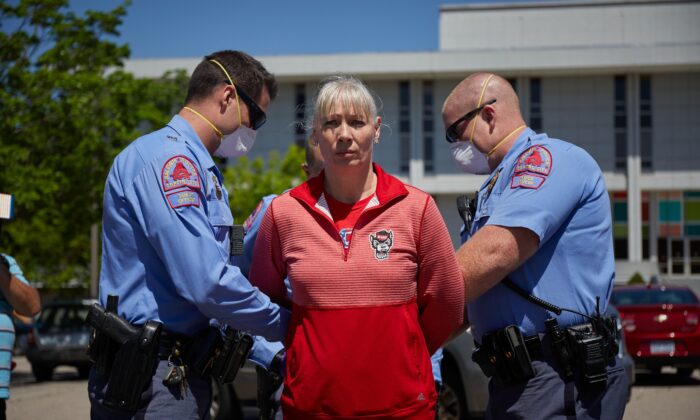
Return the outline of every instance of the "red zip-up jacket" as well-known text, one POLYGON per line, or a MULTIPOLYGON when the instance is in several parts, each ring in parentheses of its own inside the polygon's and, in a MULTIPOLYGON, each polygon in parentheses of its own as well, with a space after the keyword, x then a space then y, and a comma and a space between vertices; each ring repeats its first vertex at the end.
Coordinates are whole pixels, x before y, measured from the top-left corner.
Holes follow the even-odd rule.
POLYGON ((292 315, 285 343, 287 347, 285 385, 281 401, 285 419, 369 419, 390 418, 433 419, 436 396, 429 356, 463 323, 464 285, 447 229, 434 201, 429 195, 390 176, 375 164, 373 169, 377 175, 376 194, 355 223, 349 248, 345 250, 323 195, 323 173, 273 200, 261 224, 255 246, 249 280, 276 301, 288 304, 284 278, 289 278, 292 290, 292 315))

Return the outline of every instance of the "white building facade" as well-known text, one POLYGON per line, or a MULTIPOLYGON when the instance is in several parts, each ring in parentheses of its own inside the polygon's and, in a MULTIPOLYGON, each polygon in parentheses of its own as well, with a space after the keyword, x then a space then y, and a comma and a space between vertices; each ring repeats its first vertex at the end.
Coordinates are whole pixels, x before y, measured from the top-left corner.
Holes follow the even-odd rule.
MULTIPOLYGON (((441 110, 444 99, 458 82, 474 71, 493 71, 509 79, 519 94, 524 119, 536 131, 577 144, 588 151, 602 168, 612 201, 616 259, 657 269, 662 278, 683 281, 700 280, 700 63, 700 1, 618 0, 443 6, 440 11, 440 49, 429 52, 302 55, 257 57, 277 76, 281 89, 268 114, 268 123, 260 130, 252 156, 265 156, 272 150, 284 151, 292 142, 302 144, 306 135, 300 126, 321 77, 340 72, 358 76, 381 98, 382 140, 375 148, 375 160, 389 172, 434 195, 457 246, 460 221, 455 207, 456 196, 476 191, 485 177, 462 174, 453 162, 444 138, 441 110)), ((160 77, 167 69, 184 68, 191 72, 201 58, 159 60, 130 60, 125 68, 139 76, 160 77)))

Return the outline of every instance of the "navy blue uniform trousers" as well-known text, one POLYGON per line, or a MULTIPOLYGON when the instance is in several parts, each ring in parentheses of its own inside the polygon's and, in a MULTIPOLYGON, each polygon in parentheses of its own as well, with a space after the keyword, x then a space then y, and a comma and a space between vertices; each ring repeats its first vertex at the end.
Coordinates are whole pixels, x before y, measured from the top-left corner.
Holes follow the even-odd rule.
POLYGON ((135 412, 128 412, 108 407, 102 404, 106 390, 106 379, 95 372, 94 366, 91 371, 88 383, 88 392, 91 405, 91 419, 95 420, 100 419, 111 420, 134 419, 209 419, 209 410, 211 402, 211 384, 209 378, 204 378, 188 373, 186 381, 187 385, 185 393, 181 395, 179 386, 166 386, 162 382, 169 369, 167 360, 161 360, 153 377, 152 383, 143 393, 141 397, 143 407, 135 412))

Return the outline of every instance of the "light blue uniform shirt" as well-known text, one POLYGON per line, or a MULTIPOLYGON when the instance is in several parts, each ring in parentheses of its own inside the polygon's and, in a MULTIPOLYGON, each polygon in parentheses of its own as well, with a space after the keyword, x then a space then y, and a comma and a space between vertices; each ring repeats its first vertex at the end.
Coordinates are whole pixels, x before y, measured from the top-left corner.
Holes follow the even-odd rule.
POLYGON ((286 330, 289 314, 248 282, 237 267, 231 263, 229 237, 233 219, 228 202, 228 195, 222 184, 222 176, 208 152, 190 125, 176 114, 166 127, 137 139, 116 157, 106 182, 104 200, 102 262, 100 277, 100 302, 105 306, 108 294, 119 295, 119 314, 134 324, 142 324, 149 320, 161 321, 168 331, 192 335, 209 325, 211 319, 274 340, 282 340, 286 330))
MULTIPOLYGON (((596 296, 600 296, 600 312, 605 312, 614 280, 614 261, 609 197, 600 168, 589 154, 575 145, 539 134, 527 128, 518 138, 499 165, 491 174, 479 191, 477 209, 471 234, 486 225, 527 228, 539 236, 539 250, 508 277, 518 285, 534 295, 562 308, 569 308, 588 315, 595 314, 596 296)), ((502 284, 498 284, 468 306, 469 319, 476 339, 480 341, 483 334, 514 324, 519 326, 526 336, 545 331, 544 320, 555 316, 562 327, 587 322, 583 317, 567 312, 557 316, 527 301, 502 284)))

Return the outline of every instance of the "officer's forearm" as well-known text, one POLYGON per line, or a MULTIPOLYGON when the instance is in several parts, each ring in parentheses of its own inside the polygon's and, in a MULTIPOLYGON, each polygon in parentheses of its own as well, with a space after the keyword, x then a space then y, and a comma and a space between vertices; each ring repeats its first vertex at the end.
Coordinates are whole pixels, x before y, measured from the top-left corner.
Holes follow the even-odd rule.
POLYGON ((0 290, 7 300, 17 313, 27 316, 33 316, 40 312, 41 306, 38 292, 32 287, 24 283, 9 273, 5 267, 0 267, 0 290))
POLYGON ((457 251, 457 257, 465 282, 465 298, 467 302, 471 302, 494 286, 536 252, 539 244, 539 237, 527 228, 512 228, 488 225, 481 229, 457 251))

